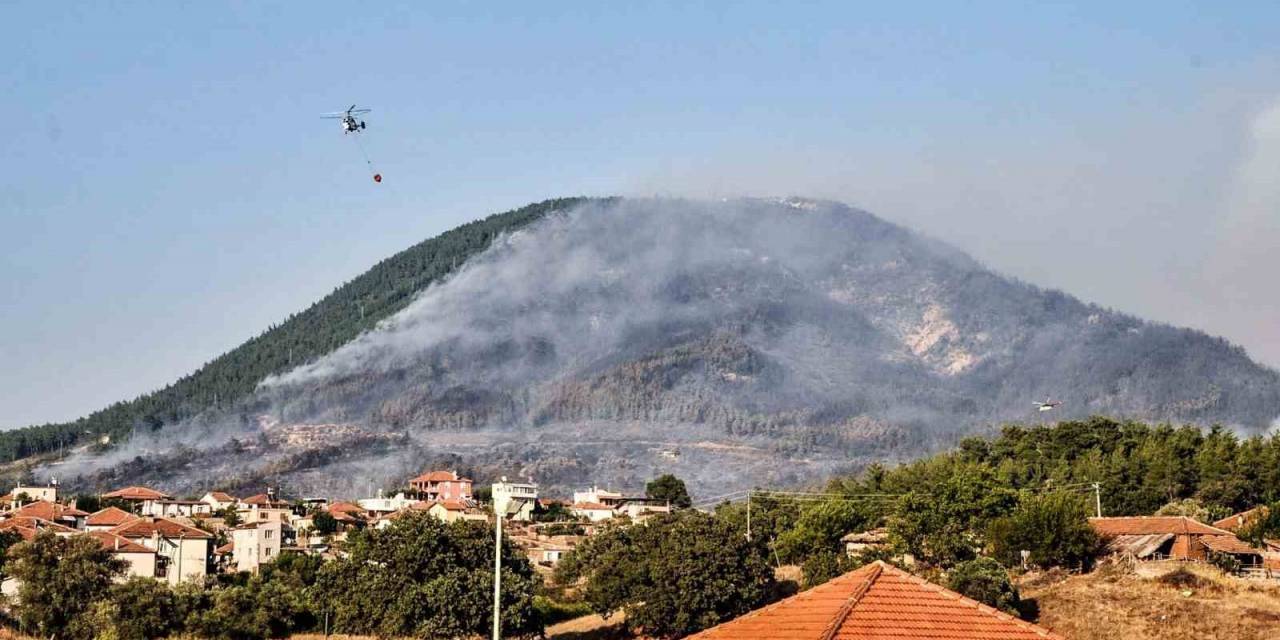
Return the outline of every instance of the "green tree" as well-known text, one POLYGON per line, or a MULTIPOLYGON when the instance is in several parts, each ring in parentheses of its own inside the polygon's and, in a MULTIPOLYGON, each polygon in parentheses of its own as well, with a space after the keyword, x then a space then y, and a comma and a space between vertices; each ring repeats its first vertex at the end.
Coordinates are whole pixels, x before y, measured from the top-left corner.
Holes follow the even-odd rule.
POLYGON ((1020 594, 1011 582, 1005 568, 996 560, 986 557, 979 557, 959 564, 948 573, 946 587, 963 595, 1015 616, 1019 615, 1020 594))
POLYGON ((906 495, 900 502, 889 524, 890 533, 900 546, 919 560, 932 566, 948 567, 973 558, 984 544, 983 535, 991 521, 1010 512, 1017 504, 1016 492, 998 485, 991 470, 982 466, 964 464, 950 468, 950 472, 939 481, 927 483, 906 495))
POLYGON ((19 581, 17 602, 12 606, 12 612, 25 630, 44 637, 71 638, 92 638, 94 634, 88 613, 92 604, 105 598, 114 578, 124 572, 125 562, 115 558, 96 538, 84 535, 60 537, 46 530, 39 533, 31 540, 11 546, 5 567, 9 575, 19 581))
POLYGON ((663 474, 646 484, 646 495, 649 499, 664 501, 677 508, 689 508, 692 503, 684 481, 672 474, 663 474))
POLYGON ((643 526, 611 527, 588 539, 568 556, 557 569, 557 579, 562 585, 584 580, 583 597, 598 614, 606 615, 619 610, 625 610, 628 624, 649 636, 665 638, 681 637, 745 613, 763 604, 775 589, 773 574, 766 560, 767 551, 758 538, 751 543, 734 526, 715 517, 695 511, 684 511, 652 519, 643 526))
POLYGON ((187 620, 188 631, 208 640, 258 640, 287 637, 295 628, 295 622, 302 607, 298 593, 293 592, 278 582, 267 582, 256 576, 249 579, 245 585, 214 588, 210 593, 203 608, 192 610, 187 620))
POLYGON ((795 525, 779 534, 775 548, 784 563, 803 563, 810 555, 821 554, 843 553, 841 538, 847 534, 865 530, 871 527, 875 516, 864 504, 847 500, 830 500, 804 507, 795 525))
POLYGON ((319 511, 312 518, 313 525, 316 531, 322 535, 330 535, 336 532, 337 528, 337 521, 329 512, 319 511))
MULTIPOLYGON (((343 633, 426 638, 453 638, 488 634, 492 624, 493 542, 491 530, 483 523, 464 521, 446 524, 426 514, 415 511, 395 520, 387 529, 358 531, 348 540, 346 557, 326 563, 321 569, 312 592, 313 610, 320 616, 329 613, 335 629, 343 633)), ((506 637, 537 635, 542 629, 533 606, 534 584, 532 569, 524 555, 504 539, 502 550, 502 629, 506 637)))
POLYGON ((95 603, 92 617, 94 621, 95 637, 101 640, 147 640, 166 637, 181 630, 183 619, 179 617, 174 594, 167 584, 152 578, 136 576, 124 582, 113 585, 106 599, 95 603))
POLYGON ((1021 550, 1030 551, 1028 562, 1043 568, 1058 566, 1073 569, 1089 569, 1103 548, 1103 542, 1088 523, 1086 501, 1078 494, 1056 492, 1040 495, 1031 495, 1024 498, 1010 515, 993 521, 988 532, 988 539, 996 558, 1010 567, 1021 564, 1021 550))

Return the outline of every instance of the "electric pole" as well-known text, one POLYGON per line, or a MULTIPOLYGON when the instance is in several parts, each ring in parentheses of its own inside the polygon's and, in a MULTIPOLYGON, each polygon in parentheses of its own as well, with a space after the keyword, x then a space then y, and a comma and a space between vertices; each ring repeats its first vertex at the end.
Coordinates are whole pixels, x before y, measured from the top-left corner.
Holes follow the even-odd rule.
POLYGON ((1100 498, 1100 483, 1095 481, 1092 485, 1095 493, 1095 497, 1096 515, 1098 518, 1102 518, 1102 510, 1100 498))

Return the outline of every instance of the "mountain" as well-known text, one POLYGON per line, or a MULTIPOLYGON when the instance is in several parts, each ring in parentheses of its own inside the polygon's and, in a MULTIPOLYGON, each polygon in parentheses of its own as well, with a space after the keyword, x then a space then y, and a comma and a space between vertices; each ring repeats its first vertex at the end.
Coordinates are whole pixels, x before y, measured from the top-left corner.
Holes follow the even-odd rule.
POLYGON ((109 445, 83 443, 71 457, 42 469, 84 487, 146 481, 178 492, 282 484, 298 493, 354 493, 395 486, 407 475, 427 465, 450 465, 485 480, 499 475, 532 476, 556 492, 584 482, 636 488, 655 473, 676 472, 705 494, 747 486, 802 482, 879 459, 914 457, 1001 422, 1037 420, 1036 399, 1064 399, 1053 418, 1106 414, 1140 419, 1228 424, 1244 432, 1266 430, 1280 413, 1280 375, 1251 361, 1241 348, 1199 332, 1151 323, 1000 276, 957 250, 843 204, 797 200, 571 200, 545 202, 459 228, 389 259, 305 311, 161 392, 113 407, 76 424, 36 428, 115 434, 109 445))

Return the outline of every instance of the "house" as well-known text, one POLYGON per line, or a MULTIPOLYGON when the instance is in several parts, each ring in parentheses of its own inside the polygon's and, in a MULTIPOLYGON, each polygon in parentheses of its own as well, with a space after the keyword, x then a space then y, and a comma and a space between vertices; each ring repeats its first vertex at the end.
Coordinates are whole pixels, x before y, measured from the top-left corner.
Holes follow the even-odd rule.
POLYGON ((57 484, 52 482, 45 486, 36 486, 16 485, 9 495, 13 501, 29 502, 38 500, 53 503, 57 503, 57 484), (19 500, 22 495, 26 496, 26 500, 19 500))
POLYGON ((573 503, 576 504, 582 503, 603 505, 612 508, 617 506, 623 502, 624 498, 622 493, 599 489, 598 487, 592 486, 591 488, 581 491, 575 491, 573 495, 573 503))
POLYGON ((205 493, 201 498, 200 501, 208 505, 212 511, 221 511, 230 507, 235 507, 238 503, 238 499, 225 492, 217 491, 205 493))
POLYGON ((584 518, 592 522, 599 522, 611 519, 615 516, 613 507, 599 503, 591 502, 577 502, 569 507, 570 513, 576 517, 584 518))
POLYGON ((533 512, 537 501, 537 485, 531 481, 526 483, 508 482, 505 476, 500 482, 492 483, 491 488, 491 496, 495 505, 506 505, 507 514, 514 520, 521 521, 531 521, 533 512))
POLYGON ((917 577, 886 563, 877 561, 820 585, 691 636, 688 640, 825 640, 833 638, 897 638, 917 640, 955 640, 964 638, 990 640, 1063 640, 1061 636, 1045 628, 1022 620, 917 577))
POLYGON ((171 586, 183 582, 203 580, 207 573, 213 537, 210 533, 165 518, 141 517, 124 523, 108 531, 109 532, 155 551, 158 555, 157 560, 156 577, 165 579, 171 586))
POLYGON ((189 518, 199 516, 212 515, 212 507, 204 501, 198 500, 156 500, 147 502, 138 512, 144 516, 162 517, 171 518, 182 517, 189 518))
POLYGON ((431 515, 445 522, 454 522, 460 520, 469 520, 484 521, 488 519, 487 515, 475 507, 473 503, 463 500, 453 499, 451 500, 443 500, 432 503, 426 511, 431 515))
POLYGON ((85 529, 90 532, 97 531, 106 531, 116 527, 130 520, 139 518, 139 516, 115 507, 108 507, 91 514, 86 518, 85 525, 85 529))
POLYGON ((646 498, 626 498, 613 508, 615 515, 626 516, 636 523, 643 522, 652 516, 671 512, 671 506, 665 501, 646 498))
POLYGON ((1211 547, 1206 542, 1206 537, 1218 538, 1222 536, 1235 537, 1231 532, 1205 524, 1186 516, 1139 516, 1135 517, 1089 517, 1089 523, 1098 535, 1108 540, 1107 547, 1112 554, 1127 560, 1173 559, 1178 560, 1205 560, 1211 547))
POLYGON ((41 531, 50 531, 61 537, 71 536, 81 533, 81 531, 39 518, 28 516, 14 516, 0 522, 0 531, 12 531, 17 533, 25 540, 29 540, 41 531))
POLYGON ((91 531, 86 534, 94 538, 115 557, 125 562, 126 569, 122 580, 131 577, 143 577, 154 578, 157 574, 157 554, 154 550, 109 532, 108 531, 91 531))
POLYGON ((21 506, 11 512, 12 517, 30 517, 56 523, 74 529, 84 529, 88 513, 68 506, 42 500, 38 500, 21 506))
POLYGON ((232 560, 231 565, 237 571, 258 573, 261 565, 275 560, 279 555, 283 544, 284 524, 278 521, 268 520, 268 521, 248 523, 238 526, 232 530, 232 560))
POLYGON ((472 500, 472 480, 458 475, 456 471, 431 471, 418 476, 409 481, 410 488, 420 499, 432 501, 449 500, 472 500))
POLYGON ((357 504, 367 513, 374 516, 389 514, 410 506, 420 501, 416 499, 408 497, 405 493, 398 493, 394 496, 389 498, 382 495, 380 490, 376 498, 361 499, 357 500, 357 504))
POLYGON ((131 486, 100 495, 103 500, 112 499, 130 503, 135 511, 140 513, 145 510, 149 510, 151 502, 162 500, 170 500, 174 497, 146 487, 138 486, 131 486))
POLYGON ((846 553, 849 557, 854 557, 868 550, 879 550, 887 547, 889 543, 888 533, 886 528, 881 527, 865 531, 847 534, 840 539, 844 545, 846 553))
POLYGON ((274 521, 284 523, 288 522, 292 513, 289 504, 275 499, 273 494, 269 489, 268 493, 254 495, 239 501, 236 510, 242 521, 246 523, 255 522, 274 521))
POLYGON ((530 563, 537 566, 552 568, 558 564, 565 554, 572 550, 570 546, 548 541, 521 541, 521 547, 524 551, 530 563))

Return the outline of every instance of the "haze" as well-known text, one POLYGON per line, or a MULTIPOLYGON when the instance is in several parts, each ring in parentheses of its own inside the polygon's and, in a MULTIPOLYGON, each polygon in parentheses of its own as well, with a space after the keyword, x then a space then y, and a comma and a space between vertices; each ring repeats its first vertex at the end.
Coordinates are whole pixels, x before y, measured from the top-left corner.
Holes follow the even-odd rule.
POLYGON ((484 4, 466 8, 313 3, 290 10, 249 5, 67 8, 27 2, 8 6, 0 37, 0 114, 7 125, 0 147, 0 426, 71 418, 165 384, 319 298, 339 283, 405 246, 482 215, 558 195, 800 195, 838 199, 950 242, 1002 272, 1137 315, 1224 335, 1270 366, 1280 365, 1280 311, 1272 275, 1280 233, 1280 49, 1273 34, 1280 8, 1270 3, 1234 3, 1228 7, 1143 3, 1062 7, 904 8, 811 4, 802 9, 751 3, 734 7, 484 4), (385 182, 373 184, 358 151, 333 123, 315 116, 354 103, 370 106, 367 148, 385 182))

